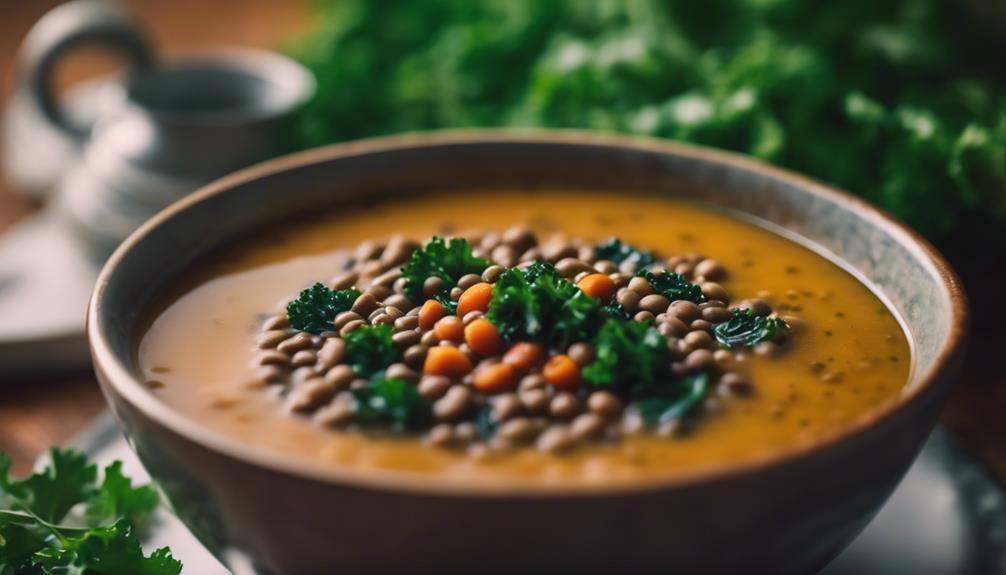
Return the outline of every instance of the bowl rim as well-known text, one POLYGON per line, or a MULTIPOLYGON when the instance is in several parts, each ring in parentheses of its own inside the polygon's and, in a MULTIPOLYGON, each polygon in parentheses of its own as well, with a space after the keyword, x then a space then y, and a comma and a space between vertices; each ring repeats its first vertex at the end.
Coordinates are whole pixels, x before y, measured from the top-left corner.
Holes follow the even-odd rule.
POLYGON ((158 213, 125 239, 103 265, 89 303, 87 314, 87 334, 95 370, 102 376, 105 398, 110 401, 108 386, 154 422, 194 443, 219 455, 284 475, 336 485, 448 497, 567 497, 627 495, 681 488, 729 480, 783 466, 839 446, 888 421, 934 390, 942 375, 963 353, 969 319, 967 299, 961 281, 947 261, 926 239, 879 208, 854 195, 792 171, 770 165, 741 154, 674 141, 583 130, 530 128, 456 129, 399 134, 345 142, 309 149, 262 162, 211 182, 158 213), (808 444, 791 446, 747 461, 678 473, 609 483, 535 484, 524 481, 462 481, 443 475, 387 470, 361 469, 315 462, 241 441, 209 427, 175 409, 150 393, 112 350, 109 342, 112 335, 104 330, 99 318, 103 313, 105 292, 127 254, 152 230, 205 199, 256 179, 307 165, 383 152, 464 144, 542 144, 591 146, 663 154, 715 163, 797 185, 809 193, 839 203, 873 221, 913 252, 915 259, 931 265, 949 295, 951 307, 951 328, 931 366, 895 401, 875 409, 808 444))

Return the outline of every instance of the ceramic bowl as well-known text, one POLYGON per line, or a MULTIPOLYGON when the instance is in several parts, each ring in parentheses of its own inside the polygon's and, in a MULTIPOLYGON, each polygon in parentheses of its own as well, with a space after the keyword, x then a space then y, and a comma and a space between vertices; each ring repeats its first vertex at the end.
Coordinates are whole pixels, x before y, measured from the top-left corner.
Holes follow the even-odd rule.
POLYGON ((610 571, 809 573, 826 564, 868 521, 897 484, 927 436, 961 362, 967 321, 966 301, 957 277, 938 253, 921 238, 864 201, 800 176, 727 153, 664 142, 578 132, 467 131, 404 136, 337 145, 273 160, 218 181, 164 211, 131 236, 111 257, 101 274, 90 307, 88 332, 97 373, 110 406, 137 453, 183 520, 208 547, 226 560, 249 557, 260 573, 389 572, 411 570, 449 572, 610 571), (486 185, 506 185, 636 189, 707 201, 770 221, 833 253, 885 295, 902 316, 914 348, 915 368, 902 399, 813 446, 790 449, 768 460, 621 487, 590 486, 564 492, 531 489, 483 491, 438 483, 437 478, 331 469, 224 436, 163 404, 143 386, 135 352, 152 304, 197 258, 234 237, 309 211, 336 210, 348 200, 385 193, 486 185))

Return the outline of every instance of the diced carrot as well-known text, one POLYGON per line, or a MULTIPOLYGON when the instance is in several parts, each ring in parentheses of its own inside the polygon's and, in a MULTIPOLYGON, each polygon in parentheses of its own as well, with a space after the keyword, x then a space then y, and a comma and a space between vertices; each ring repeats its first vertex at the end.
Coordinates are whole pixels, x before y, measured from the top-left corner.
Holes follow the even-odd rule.
POLYGON ((565 391, 575 391, 580 388, 582 381, 579 368, 572 358, 567 355, 562 354, 554 356, 547 361, 543 369, 543 375, 548 383, 557 389, 565 391))
POLYGON ((613 281, 608 275, 597 273, 588 275, 582 278, 577 285, 585 294, 601 301, 608 301, 615 293, 616 287, 613 281))
POLYGON ((437 322, 446 314, 446 311, 441 303, 435 300, 431 299, 425 302, 422 306, 419 313, 419 325, 421 329, 426 330, 432 329, 437 322))
POLYGON ((474 352, 483 357, 490 356, 500 353, 504 347, 504 343, 497 327, 489 321, 483 318, 479 318, 466 325, 464 331, 465 341, 474 352))
POLYGON ((496 394, 508 391, 513 391, 517 385, 517 375, 512 366, 504 363, 495 363, 490 365, 479 368, 474 375, 472 384, 475 389, 484 394, 496 394))
POLYGON ((487 312, 492 295, 492 284, 481 282, 470 287, 462 293, 458 301, 457 314, 459 317, 463 317, 468 313, 472 311, 478 311, 487 312))
POLYGON ((465 338, 465 333, 463 324, 460 318, 453 316, 446 316, 437 321, 434 327, 434 331, 439 339, 451 341, 458 343, 463 342, 465 338))
POLYGON ((423 373, 429 375, 438 375, 453 378, 460 378, 472 371, 472 363, 468 356, 457 348, 450 346, 437 346, 429 349, 424 363, 423 373))
POLYGON ((523 373, 544 362, 546 358, 545 350, 539 344, 528 342, 520 342, 513 345, 503 356, 502 361, 512 366, 519 372, 523 373))

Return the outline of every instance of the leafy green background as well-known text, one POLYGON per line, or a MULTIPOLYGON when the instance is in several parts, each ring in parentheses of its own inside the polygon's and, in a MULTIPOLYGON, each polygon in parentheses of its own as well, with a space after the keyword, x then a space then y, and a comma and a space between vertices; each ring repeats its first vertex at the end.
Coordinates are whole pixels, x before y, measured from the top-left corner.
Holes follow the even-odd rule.
POLYGON ((937 0, 850 0, 824 3, 801 0, 479 0, 324 0, 316 3, 313 27, 298 43, 294 53, 319 77, 319 93, 300 119, 300 143, 305 146, 394 132, 465 126, 546 126, 588 128, 672 138, 730 149, 805 172, 865 196, 940 242, 967 223, 987 227, 1006 222, 1006 68, 995 61, 1003 46, 986 35, 960 2, 937 0))

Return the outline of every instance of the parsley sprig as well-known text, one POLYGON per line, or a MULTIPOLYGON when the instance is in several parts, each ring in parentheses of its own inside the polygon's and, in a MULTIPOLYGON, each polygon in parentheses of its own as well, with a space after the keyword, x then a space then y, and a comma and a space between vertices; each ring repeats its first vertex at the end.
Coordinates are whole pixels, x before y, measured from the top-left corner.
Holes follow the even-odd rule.
POLYGON ((121 463, 117 462, 105 468, 103 481, 98 484, 98 468, 79 451, 54 449, 50 451, 51 463, 42 470, 20 480, 10 479, 11 460, 0 452, 0 575, 40 574, 45 575, 178 575, 183 565, 173 557, 167 548, 158 549, 148 556, 144 556, 136 531, 159 503, 157 493, 149 486, 134 487, 129 479, 122 474, 121 463))

